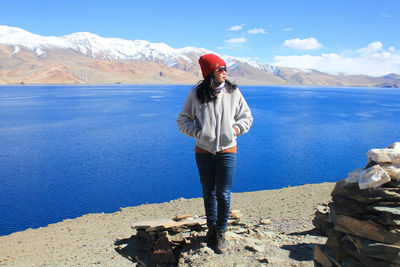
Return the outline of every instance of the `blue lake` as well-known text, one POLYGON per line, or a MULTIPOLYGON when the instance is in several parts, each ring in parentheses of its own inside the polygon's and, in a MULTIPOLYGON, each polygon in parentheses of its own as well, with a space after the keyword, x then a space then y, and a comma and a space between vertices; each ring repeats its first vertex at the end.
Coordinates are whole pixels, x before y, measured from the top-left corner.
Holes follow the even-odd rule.
MULTIPOLYGON (((167 201, 178 198, 201 197, 201 189, 194 158, 194 140, 179 133, 176 124, 176 117, 191 86, 170 86, 117 85, 113 86, 0 86, 0 235, 6 235, 16 231, 43 226, 48 224, 94 212, 115 212, 121 207, 167 201)), ((238 192, 280 188, 308 183, 335 182, 347 176, 348 172, 367 164, 366 152, 370 149, 385 147, 396 141, 400 141, 400 89, 324 87, 264 87, 242 86, 241 90, 253 112, 254 122, 250 132, 238 139, 238 162, 233 191, 238 192)))

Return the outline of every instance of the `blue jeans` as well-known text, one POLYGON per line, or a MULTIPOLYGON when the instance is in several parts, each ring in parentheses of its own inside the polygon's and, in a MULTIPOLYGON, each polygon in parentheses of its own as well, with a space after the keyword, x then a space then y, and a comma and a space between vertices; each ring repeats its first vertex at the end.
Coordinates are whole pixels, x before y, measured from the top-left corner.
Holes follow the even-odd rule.
POLYGON ((196 161, 203 190, 203 196, 208 228, 216 226, 217 230, 224 231, 226 230, 229 216, 230 200, 231 189, 235 170, 236 168, 236 153, 218 153, 214 155, 210 153, 196 153, 196 161))

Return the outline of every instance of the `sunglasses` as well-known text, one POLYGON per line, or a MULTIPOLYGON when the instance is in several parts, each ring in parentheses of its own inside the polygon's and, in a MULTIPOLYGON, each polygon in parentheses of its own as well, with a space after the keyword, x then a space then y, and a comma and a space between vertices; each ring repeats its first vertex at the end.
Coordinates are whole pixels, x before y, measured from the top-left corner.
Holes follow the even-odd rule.
POLYGON ((217 69, 221 72, 223 71, 227 72, 227 70, 226 66, 222 66, 217 69))

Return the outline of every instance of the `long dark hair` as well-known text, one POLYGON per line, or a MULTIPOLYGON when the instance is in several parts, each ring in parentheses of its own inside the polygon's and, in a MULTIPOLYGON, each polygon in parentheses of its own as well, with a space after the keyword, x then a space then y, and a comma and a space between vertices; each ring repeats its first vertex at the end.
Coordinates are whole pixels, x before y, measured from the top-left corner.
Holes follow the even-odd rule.
MULTIPOLYGON (((209 75, 204 78, 204 80, 199 81, 198 85, 196 87, 196 91, 197 97, 199 100, 201 104, 207 103, 216 99, 216 96, 213 91, 213 88, 217 87, 218 85, 214 77, 213 73, 210 73, 209 75)), ((225 82, 225 87, 228 91, 229 92, 233 92, 237 87, 237 85, 233 83, 226 79, 225 82)))

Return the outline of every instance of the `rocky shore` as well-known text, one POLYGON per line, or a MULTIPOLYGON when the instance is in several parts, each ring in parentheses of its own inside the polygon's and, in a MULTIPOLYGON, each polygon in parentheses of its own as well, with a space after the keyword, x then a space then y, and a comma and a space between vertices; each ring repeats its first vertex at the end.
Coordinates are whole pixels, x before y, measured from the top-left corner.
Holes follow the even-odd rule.
MULTIPOLYGON (((313 249, 316 244, 324 244, 327 238, 317 234, 312 223, 317 206, 330 201, 334 183, 320 183, 273 190, 239 193, 232 194, 232 209, 240 210, 242 214, 240 225, 230 226, 227 236, 229 248, 225 254, 216 254, 202 243, 205 232, 200 229, 190 244, 185 245, 179 255, 178 266, 313 266, 313 249)), ((69 219, 37 229, 30 229, 0 237, 0 266, 154 266, 146 255, 146 242, 135 235, 136 231, 130 228, 136 222, 165 219, 184 214, 204 215, 202 198, 194 199, 179 199, 164 203, 143 205, 123 208, 115 213, 88 214, 75 219, 69 219)))

